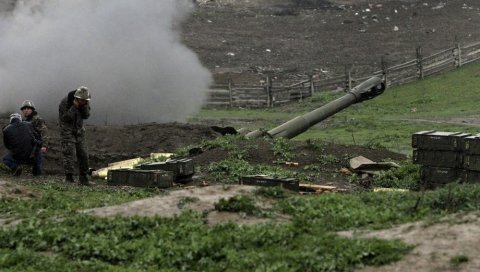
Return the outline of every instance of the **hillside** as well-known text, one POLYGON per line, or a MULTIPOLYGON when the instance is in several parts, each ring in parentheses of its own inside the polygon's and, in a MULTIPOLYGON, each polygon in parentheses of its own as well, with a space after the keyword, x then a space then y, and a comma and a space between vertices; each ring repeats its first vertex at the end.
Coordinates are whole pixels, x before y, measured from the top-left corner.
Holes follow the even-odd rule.
POLYGON ((295 80, 309 74, 326 77, 336 74, 343 74, 347 66, 356 74, 363 74, 380 69, 380 61, 383 56, 389 65, 396 64, 415 58, 416 47, 421 46, 425 56, 452 46, 457 41, 464 44, 480 41, 480 33, 478 29, 480 22, 480 2, 473 0, 458 1, 420 0, 321 0, 317 1, 283 0, 213 0, 209 1, 197 0, 197 9, 184 24, 182 33, 185 43, 197 53, 203 64, 213 72, 217 81, 224 81, 229 77, 241 81, 256 82, 266 74, 272 74, 280 80, 295 80))

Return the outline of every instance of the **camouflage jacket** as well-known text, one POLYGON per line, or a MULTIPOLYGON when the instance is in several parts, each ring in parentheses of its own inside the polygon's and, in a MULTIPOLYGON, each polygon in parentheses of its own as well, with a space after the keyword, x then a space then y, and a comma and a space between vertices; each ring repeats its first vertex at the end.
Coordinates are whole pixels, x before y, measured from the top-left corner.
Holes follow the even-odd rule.
POLYGON ((41 137, 42 142, 42 146, 47 147, 48 147, 49 138, 48 133, 48 129, 46 125, 46 123, 43 118, 40 117, 36 111, 33 111, 31 116, 23 120, 32 124, 34 128, 36 133, 41 137))
POLYGON ((59 120, 60 132, 63 140, 67 140, 74 141, 80 140, 84 137, 85 131, 83 124, 83 120, 89 118, 90 114, 90 105, 88 104, 83 107, 78 109, 73 105, 74 95, 75 91, 71 91, 65 98, 63 98, 59 105, 59 120))

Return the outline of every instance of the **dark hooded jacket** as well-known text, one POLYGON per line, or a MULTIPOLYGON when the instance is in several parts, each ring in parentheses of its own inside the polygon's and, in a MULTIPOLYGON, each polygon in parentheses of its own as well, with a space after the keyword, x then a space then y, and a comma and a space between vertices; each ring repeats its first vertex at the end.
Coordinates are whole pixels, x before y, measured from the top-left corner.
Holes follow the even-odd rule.
POLYGON ((26 162, 32 159, 34 154, 35 148, 41 145, 41 141, 39 136, 35 131, 31 123, 21 121, 18 119, 14 119, 11 124, 10 124, 3 129, 3 136, 4 146, 11 152, 14 159, 20 161, 26 162))
POLYGON ((71 141, 75 142, 83 140, 84 135, 85 131, 83 124, 83 120, 89 118, 90 114, 90 105, 88 104, 78 109, 73 105, 75 91, 71 91, 65 98, 63 98, 59 105, 59 122, 61 135, 63 140, 71 141))

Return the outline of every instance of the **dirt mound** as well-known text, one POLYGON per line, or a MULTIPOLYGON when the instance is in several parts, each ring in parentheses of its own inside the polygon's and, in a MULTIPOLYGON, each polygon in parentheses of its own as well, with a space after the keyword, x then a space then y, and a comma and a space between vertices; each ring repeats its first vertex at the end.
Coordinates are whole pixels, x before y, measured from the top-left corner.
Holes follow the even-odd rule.
MULTIPOLYGON (((274 140, 259 138, 260 139, 240 140, 234 143, 239 146, 240 154, 235 154, 236 158, 240 157, 253 165, 261 164, 263 165, 278 166, 287 169, 305 173, 313 176, 311 182, 324 185, 334 185, 340 188, 350 190, 354 190, 356 186, 347 181, 351 175, 342 174, 342 168, 348 168, 350 159, 357 156, 363 156, 375 161, 401 161, 406 159, 405 155, 397 153, 384 149, 372 149, 362 146, 351 145, 353 146, 341 145, 319 141, 299 141, 289 140, 286 148, 282 150, 278 148, 274 140), (287 164, 291 162, 296 164, 287 164)), ((204 168, 213 162, 218 162, 233 157, 225 148, 213 148, 209 149, 205 149, 202 153, 191 157, 196 165, 204 168)))
MULTIPOLYGON (((348 182, 348 176, 342 175, 339 171, 344 167, 348 167, 348 159, 361 155, 375 161, 383 161, 387 160, 400 161, 406 159, 404 155, 382 149, 372 149, 360 146, 348 146, 318 141, 311 141, 303 142, 291 140, 280 150, 275 141, 263 138, 247 140, 235 137, 229 147, 236 150, 234 156, 245 160, 253 165, 258 164, 273 165, 292 168, 284 164, 287 160, 298 163, 294 170, 307 172, 315 176, 314 182, 324 184, 343 184, 347 187, 351 186, 348 182)), ((87 126, 87 140, 92 168, 103 168, 109 163, 136 157, 149 157, 152 152, 173 152, 178 148, 200 146, 202 141, 222 137, 209 126, 196 124, 167 123, 169 124, 146 124, 122 126, 87 126)), ((47 174, 59 174, 63 173, 59 130, 58 126, 49 124, 49 134, 51 138, 51 143, 48 151, 45 156, 45 169, 47 174)), ((204 169, 211 163, 223 160, 232 156, 232 152, 224 146, 214 146, 210 145, 202 148, 200 152, 190 155, 196 167, 204 169)), ((0 142, 0 151, 3 155, 7 151, 0 142)), ((206 182, 213 182, 209 176, 203 177, 206 182)), ((1 120, 0 126, 6 125, 6 120, 1 120)))
MULTIPOLYGON (((87 126, 87 141, 90 159, 91 168, 98 168, 105 167, 108 163, 138 157, 149 157, 150 153, 157 152, 172 152, 179 148, 199 143, 203 140, 212 139, 220 135, 207 126, 191 124, 172 123, 160 124, 151 123, 153 124, 132 125, 124 126, 87 126)), ((45 172, 48 174, 58 174, 63 173, 59 128, 56 124, 48 123, 50 142, 49 150, 45 155, 45 172)), ((2 141, 0 144, 0 154, 5 154, 6 151, 2 141)), ((6 126, 8 119, 2 119, 0 122, 0 127, 6 126)))
POLYGON ((479 241, 480 228, 478 226, 480 222, 480 218, 478 213, 473 213, 468 215, 458 215, 457 218, 447 218, 444 223, 435 224, 420 222, 405 224, 389 229, 377 231, 366 231, 362 233, 345 232, 339 233, 345 236, 352 237, 363 237, 385 239, 398 239, 415 246, 414 250, 401 260, 393 264, 379 267, 367 267, 358 271, 372 272, 379 271, 479 271, 480 267, 480 262, 476 254, 480 250, 479 241), (465 259, 463 263, 451 261, 461 257, 465 259))
POLYGON ((237 213, 221 212, 214 211, 214 204, 221 199, 228 199, 235 196, 245 194, 251 194, 256 188, 252 186, 243 186, 233 185, 227 187, 220 185, 215 186, 199 187, 172 191, 165 195, 135 201, 113 206, 90 209, 82 212, 102 217, 121 216, 151 216, 172 217, 178 215, 187 210, 208 213, 207 219, 210 224, 215 224, 227 221, 234 221, 241 224, 254 224, 266 221, 266 219, 242 216, 237 213))

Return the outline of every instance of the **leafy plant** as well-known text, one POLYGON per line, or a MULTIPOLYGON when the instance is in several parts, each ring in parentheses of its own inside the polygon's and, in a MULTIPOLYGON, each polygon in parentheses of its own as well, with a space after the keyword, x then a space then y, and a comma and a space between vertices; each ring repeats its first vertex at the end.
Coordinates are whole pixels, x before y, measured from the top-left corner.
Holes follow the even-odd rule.
POLYGON ((257 165, 252 165, 248 162, 244 160, 231 159, 227 159, 222 161, 211 163, 207 168, 207 172, 215 179, 213 180, 226 183, 230 183, 237 182, 242 176, 251 175, 265 175, 269 176, 274 177, 296 178, 300 180, 307 180, 308 178, 306 174, 278 167, 273 166, 256 164, 257 165))
POLYGON ((340 161, 335 155, 329 154, 327 155, 323 154, 319 156, 319 162, 322 166, 323 165, 338 163, 340 161))
POLYGON ((255 194, 261 196, 274 199, 283 199, 288 197, 289 195, 286 190, 279 186, 274 186, 276 187, 262 187, 255 191, 255 194))
POLYGON ((252 215, 258 213, 259 209, 255 206, 255 202, 253 198, 249 196, 245 195, 238 195, 227 199, 221 198, 218 202, 214 204, 215 210, 220 211, 236 212, 240 212, 244 213, 248 215, 252 215))
POLYGON ((291 143, 288 139, 282 137, 273 139, 272 144, 272 149, 275 156, 280 156, 281 158, 280 162, 281 161, 290 161, 294 159, 295 155, 292 144, 291 143))
POLYGON ((450 264, 455 267, 460 266, 461 264, 469 261, 469 257, 465 255, 457 255, 450 258, 450 264))
POLYGON ((380 172, 379 174, 374 177, 372 185, 375 187, 398 188, 404 189, 415 190, 420 190, 420 166, 410 161, 406 161, 401 164, 399 168, 393 168, 389 170, 380 172))
POLYGON ((206 170, 211 174, 215 181, 220 181, 226 183, 232 183, 238 181, 241 176, 248 175, 252 173, 254 168, 248 162, 244 160, 232 159, 229 159, 218 162, 211 163, 206 170))

